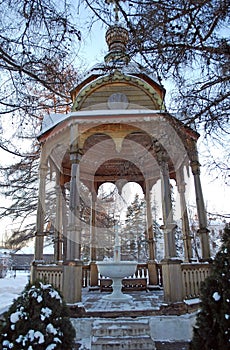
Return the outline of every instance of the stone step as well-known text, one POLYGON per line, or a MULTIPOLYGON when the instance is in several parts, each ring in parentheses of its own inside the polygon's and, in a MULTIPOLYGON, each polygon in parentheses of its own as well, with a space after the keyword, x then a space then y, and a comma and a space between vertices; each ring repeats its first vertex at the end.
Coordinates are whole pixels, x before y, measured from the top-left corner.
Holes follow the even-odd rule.
POLYGON ((91 350, 156 350, 154 342, 151 338, 150 336, 146 335, 147 336, 129 337, 102 337, 98 338, 94 337, 92 339, 91 346, 91 350))
POLYGON ((115 321, 115 320, 112 322, 94 322, 92 330, 92 335, 96 337, 111 336, 109 337, 115 336, 113 337, 124 336, 134 336, 149 335, 149 326, 148 322, 143 322, 127 321, 115 321))
POLYGON ((156 350, 154 341, 150 338, 149 319, 143 319, 136 321, 130 318, 118 318, 120 319, 106 320, 95 320, 92 327, 91 350, 156 350))

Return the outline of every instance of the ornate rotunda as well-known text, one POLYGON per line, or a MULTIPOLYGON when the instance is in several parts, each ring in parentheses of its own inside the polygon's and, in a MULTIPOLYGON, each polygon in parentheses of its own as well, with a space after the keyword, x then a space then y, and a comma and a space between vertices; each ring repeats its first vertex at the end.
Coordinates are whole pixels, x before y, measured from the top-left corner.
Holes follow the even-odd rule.
POLYGON ((97 226, 98 211, 97 200, 99 187, 106 182, 115 184, 120 194, 124 185, 129 182, 136 182, 141 186, 146 200, 146 225, 149 259, 145 262, 148 270, 148 284, 158 285, 158 272, 157 265, 161 266, 165 300, 171 302, 180 301, 189 296, 197 296, 200 283, 208 274, 210 252, 206 217, 200 179, 200 167, 196 145, 199 136, 196 131, 185 125, 176 117, 168 113, 164 104, 165 90, 154 75, 131 61, 126 51, 129 33, 117 22, 106 31, 106 41, 108 45, 108 53, 103 64, 95 66, 84 79, 71 92, 73 107, 69 114, 56 114, 45 116, 38 139, 41 145, 41 152, 39 178, 40 179, 37 216, 37 227, 35 239, 35 254, 31 275, 32 281, 40 277, 53 283, 61 289, 67 302, 71 303, 80 302, 84 267, 81 255, 81 243, 86 231, 90 236, 90 286, 98 286, 97 257, 97 249, 105 246, 105 236, 109 232, 97 226), (185 176, 188 172, 192 175, 199 223, 199 233, 202 255, 202 261, 190 263, 192 259, 192 244, 187 209, 185 176), (163 217, 164 259, 160 262, 156 261, 155 235, 152 216, 150 192, 159 179, 161 183, 161 201, 163 217), (178 259, 176 255, 175 230, 176 226, 174 223, 170 179, 175 180, 179 194, 184 248, 184 261, 178 259), (54 261, 52 265, 44 265, 43 258, 44 236, 50 233, 45 229, 45 219, 47 215, 47 207, 52 199, 55 204, 54 218, 52 223, 54 238, 54 261), (81 220, 82 206, 87 207, 90 214, 89 225, 81 220), (54 193, 49 190, 48 179, 53 176, 56 182, 54 193), (82 186, 87 189, 89 196, 82 195, 82 186))

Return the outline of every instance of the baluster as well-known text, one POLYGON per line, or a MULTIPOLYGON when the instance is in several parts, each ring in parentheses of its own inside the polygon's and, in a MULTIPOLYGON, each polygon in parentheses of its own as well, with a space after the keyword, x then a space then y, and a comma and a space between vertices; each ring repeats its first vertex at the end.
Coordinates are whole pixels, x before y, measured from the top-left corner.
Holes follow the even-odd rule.
POLYGON ((141 267, 139 266, 138 266, 136 278, 139 278, 140 276, 141 271, 141 267))
POLYGON ((191 277, 191 271, 189 270, 187 270, 186 273, 187 289, 187 296, 189 299, 191 292, 191 285, 190 281, 191 277))
POLYGON ((196 270, 195 273, 196 282, 195 295, 193 296, 197 297, 199 292, 200 283, 199 278, 199 270, 196 270))

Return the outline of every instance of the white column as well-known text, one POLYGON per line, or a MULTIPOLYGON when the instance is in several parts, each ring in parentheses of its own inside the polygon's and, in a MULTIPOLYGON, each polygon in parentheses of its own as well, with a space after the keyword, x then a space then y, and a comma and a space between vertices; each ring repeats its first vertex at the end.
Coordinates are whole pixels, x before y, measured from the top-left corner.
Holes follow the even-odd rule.
POLYGON ((55 261, 59 261, 62 260, 62 193, 60 185, 60 175, 57 169, 56 176, 56 208, 55 227, 55 232, 54 251, 55 261))
POLYGON ((202 253, 202 259, 207 260, 210 258, 210 254, 209 235, 209 231, 207 228, 207 220, 204 202, 201 184, 200 177, 200 166, 199 162, 196 160, 190 163, 191 168, 194 179, 195 192, 196 196, 196 201, 197 211, 199 223, 199 228, 198 232, 200 236, 201 245, 202 253))
POLYGON ((67 212, 66 195, 66 190, 63 182, 61 186, 62 196, 62 217, 63 235, 63 261, 65 261, 67 256, 67 235, 68 221, 67 212))
POLYGON ((46 181, 46 177, 48 168, 44 165, 40 165, 39 176, 39 190, 38 197, 37 218, 36 225, 35 246, 35 255, 34 257, 35 261, 39 261, 43 260, 43 254, 44 236, 44 232, 45 210, 45 201, 46 181))
POLYGON ((80 181, 79 176, 79 165, 81 157, 81 153, 79 149, 78 150, 72 151, 70 155, 71 167, 70 195, 69 214, 69 218, 67 238, 67 260, 80 260, 80 247, 81 249, 80 241, 81 237, 80 236, 81 229, 80 224, 80 206, 79 185, 80 181))
POLYGON ((91 262, 95 262, 96 260, 96 221, 96 204, 97 196, 96 192, 94 192, 92 193, 91 202, 91 209, 90 228, 90 236, 91 240, 90 253, 90 258, 91 262))
POLYGON ((176 175, 177 181, 177 186, 180 197, 180 204, 182 223, 182 228, 184 247, 184 258, 186 262, 190 261, 192 257, 192 252, 191 237, 189 224, 187 208, 185 196, 185 191, 186 185, 184 181, 184 179, 183 168, 180 168, 177 173, 176 175))
POLYGON ((75 303, 81 301, 82 279, 82 263, 80 260, 81 240, 80 233, 81 235, 80 214, 80 195, 79 193, 80 177, 79 169, 81 157, 81 151, 78 146, 78 139, 79 135, 78 130, 78 124, 73 123, 70 127, 70 155, 71 173, 70 188, 69 211, 67 232, 66 245, 66 258, 63 265, 63 294, 67 303, 75 303))
POLYGON ((164 225, 164 233, 165 255, 165 259, 169 259, 176 256, 175 233, 175 228, 176 226, 173 220, 173 214, 171 196, 171 191, 170 187, 169 174, 168 165, 166 161, 167 160, 162 160, 160 165, 161 175, 161 188, 162 202, 162 206, 164 225))
POLYGON ((156 257, 156 252, 155 239, 153 230, 152 211, 151 204, 150 191, 149 184, 148 180, 146 180, 145 185, 145 191, 146 209, 146 213, 147 233, 148 240, 149 254, 149 260, 154 261, 156 257))

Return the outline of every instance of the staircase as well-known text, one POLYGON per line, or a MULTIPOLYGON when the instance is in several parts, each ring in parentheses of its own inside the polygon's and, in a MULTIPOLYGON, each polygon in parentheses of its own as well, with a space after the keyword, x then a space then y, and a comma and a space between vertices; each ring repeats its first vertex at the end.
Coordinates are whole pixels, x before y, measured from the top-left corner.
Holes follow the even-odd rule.
POLYGON ((112 320, 95 320, 92 327, 91 350, 152 350, 156 350, 155 344, 150 335, 149 323, 148 319, 139 320, 135 321, 135 319, 129 318, 119 318, 112 320))

